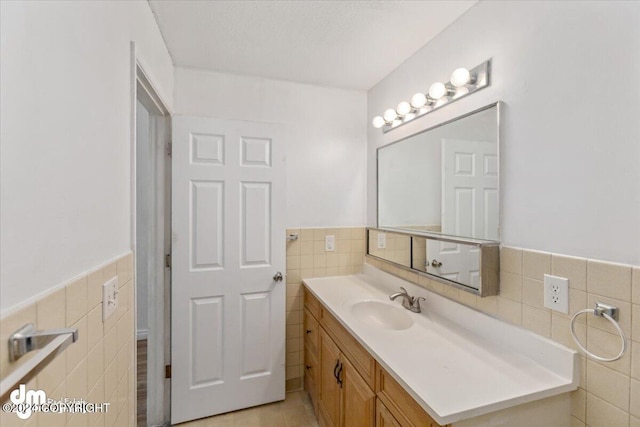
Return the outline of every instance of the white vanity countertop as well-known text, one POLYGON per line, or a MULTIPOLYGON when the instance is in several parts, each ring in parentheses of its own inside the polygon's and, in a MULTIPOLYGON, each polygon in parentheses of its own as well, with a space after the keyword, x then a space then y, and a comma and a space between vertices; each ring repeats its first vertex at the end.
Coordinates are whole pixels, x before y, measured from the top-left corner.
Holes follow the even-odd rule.
MULTIPOLYGON (((576 352, 552 341, 469 308, 365 264, 365 273, 359 275, 304 279, 306 286, 377 360, 416 400, 439 424, 448 424, 555 395, 575 390, 578 384, 578 356, 576 352), (422 313, 416 314, 406 310, 415 322, 406 330, 389 330, 376 327, 357 318, 350 312, 350 305, 357 301, 374 300, 389 302, 388 295, 399 290, 399 286, 405 287, 411 296, 423 296, 422 313)), ((400 306, 402 298, 398 298, 395 303, 400 306)))

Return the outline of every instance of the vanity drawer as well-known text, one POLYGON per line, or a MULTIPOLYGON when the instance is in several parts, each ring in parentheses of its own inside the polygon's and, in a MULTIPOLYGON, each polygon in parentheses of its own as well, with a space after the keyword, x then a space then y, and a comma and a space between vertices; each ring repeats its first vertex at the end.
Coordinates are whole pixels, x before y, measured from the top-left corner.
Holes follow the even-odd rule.
POLYGON ((320 318, 321 305, 317 298, 311 294, 312 293, 305 288, 304 291, 304 305, 315 318, 318 319, 320 318))
POLYGON ((316 358, 318 354, 319 336, 319 326, 318 322, 315 317, 313 317, 308 309, 305 309, 304 314, 304 322, 305 352, 312 352, 316 358))
POLYGON ((395 418, 387 409, 379 398, 376 401, 376 427, 402 427, 395 418))
POLYGON ((393 416, 400 426, 407 427, 441 427, 422 408, 382 367, 378 366, 376 382, 376 388, 378 397, 393 416))
POLYGON ((318 384, 319 366, 316 358, 308 352, 305 347, 305 361, 304 384, 304 390, 308 392, 314 411, 316 418, 318 417, 318 389, 317 384, 318 384))
POLYGON ((376 364, 375 360, 341 324, 325 309, 321 307, 321 314, 320 323, 331 337, 337 342, 342 352, 345 353, 350 361, 354 366, 356 370, 363 378, 369 386, 373 389, 375 384, 376 364))
POLYGON ((304 357, 304 361, 305 377, 309 376, 309 378, 314 384, 318 384, 318 360, 316 355, 308 351, 307 352, 308 348, 305 348, 304 357))

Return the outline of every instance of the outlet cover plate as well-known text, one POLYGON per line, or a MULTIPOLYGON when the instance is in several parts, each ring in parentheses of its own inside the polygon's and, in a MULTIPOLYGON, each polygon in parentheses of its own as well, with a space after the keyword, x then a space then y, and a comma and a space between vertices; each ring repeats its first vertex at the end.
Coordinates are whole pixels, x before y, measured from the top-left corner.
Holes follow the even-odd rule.
POLYGON ((330 252, 336 251, 335 250, 335 235, 326 235, 325 238, 325 251, 330 252))
POLYGON ((377 236, 377 247, 378 249, 382 249, 386 248, 386 233, 379 232, 377 236))
POLYGON ((102 315, 103 313, 102 319, 104 323, 111 315, 113 315, 117 311, 118 305, 118 301, 117 297, 118 291, 118 277, 116 276, 103 284, 102 293, 102 315))
POLYGON ((566 314, 569 312, 569 280, 566 278, 544 274, 544 307, 566 314))

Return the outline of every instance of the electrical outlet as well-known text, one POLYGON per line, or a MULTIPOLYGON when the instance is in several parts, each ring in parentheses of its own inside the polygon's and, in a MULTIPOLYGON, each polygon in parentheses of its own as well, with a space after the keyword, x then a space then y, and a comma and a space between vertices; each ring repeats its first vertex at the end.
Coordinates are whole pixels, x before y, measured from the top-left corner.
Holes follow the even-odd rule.
POLYGON ((326 235, 325 238, 325 251, 330 252, 336 251, 335 250, 335 236, 333 235, 326 235))
POLYGON ((382 249, 386 248, 386 233, 381 233, 379 232, 377 236, 377 247, 378 249, 382 249))
POLYGON ((111 279, 103 284, 102 291, 102 310, 102 318, 103 322, 107 320, 111 315, 117 311, 118 305, 118 277, 116 276, 111 279))
POLYGON ((567 314, 569 311, 569 279, 545 274, 544 277, 544 306, 553 310, 567 314))

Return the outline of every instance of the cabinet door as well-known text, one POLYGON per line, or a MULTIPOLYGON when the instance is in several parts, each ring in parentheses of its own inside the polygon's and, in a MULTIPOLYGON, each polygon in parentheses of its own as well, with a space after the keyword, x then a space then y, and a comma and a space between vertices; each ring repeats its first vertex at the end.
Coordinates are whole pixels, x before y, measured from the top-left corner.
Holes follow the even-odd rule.
POLYGON ((382 402, 378 399, 376 403, 376 427, 402 427, 389 411, 387 409, 382 402))
POLYGON ((319 417, 321 426, 335 427, 339 427, 340 423, 341 397, 340 392, 341 390, 334 373, 336 373, 340 362, 340 352, 338 347, 328 335, 322 329, 320 332, 320 346, 319 344, 320 356, 319 395, 319 417))
POLYGON ((339 377, 342 382, 342 400, 343 404, 342 413, 343 427, 375 427, 375 407, 376 395, 368 385, 366 381, 362 378, 350 362, 343 356, 341 360, 342 365, 342 369, 339 377))

